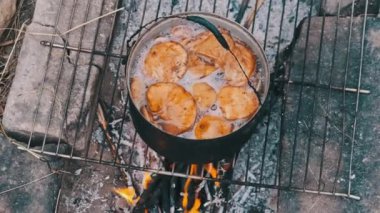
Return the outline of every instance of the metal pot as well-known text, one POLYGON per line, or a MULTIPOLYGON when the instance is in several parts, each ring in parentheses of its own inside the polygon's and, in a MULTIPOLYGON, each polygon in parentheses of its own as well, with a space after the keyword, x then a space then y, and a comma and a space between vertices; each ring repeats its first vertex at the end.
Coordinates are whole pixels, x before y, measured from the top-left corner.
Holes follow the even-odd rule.
MULTIPOLYGON (((178 162, 195 163, 203 163, 216 161, 225 158, 233 157, 249 139, 257 122, 257 119, 262 112, 262 104, 254 115, 249 120, 245 125, 231 133, 222 137, 211 139, 206 139, 200 140, 183 138, 169 134, 158 128, 145 119, 138 109, 130 96, 129 96, 131 116, 136 129, 140 136, 147 144, 151 148, 161 155, 172 161, 178 162)), ((184 13, 169 17, 155 23, 138 39, 132 48, 128 58, 128 62, 126 68, 128 88, 129 95, 131 90, 130 85, 131 72, 134 60, 137 60, 137 54, 147 42, 157 37, 165 29, 167 29, 187 21, 177 17, 196 16, 202 17, 216 26, 229 30, 233 36, 248 45, 255 54, 257 58, 257 63, 262 67, 255 72, 261 72, 262 79, 257 85, 261 102, 264 103, 269 89, 270 75, 266 58, 262 49, 253 36, 244 28, 238 24, 225 18, 212 14, 200 12, 193 12, 189 13, 184 13)))

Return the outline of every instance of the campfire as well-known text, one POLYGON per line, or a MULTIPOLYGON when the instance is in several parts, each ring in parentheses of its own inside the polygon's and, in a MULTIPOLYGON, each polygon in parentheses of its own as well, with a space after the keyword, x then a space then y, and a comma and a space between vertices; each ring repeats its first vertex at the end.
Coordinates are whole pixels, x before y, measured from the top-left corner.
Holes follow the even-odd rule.
POLYGON ((213 179, 225 177, 232 173, 231 163, 226 163, 217 167, 212 162, 204 165, 191 164, 191 165, 171 163, 167 163, 167 170, 185 174, 187 171, 190 176, 186 178, 162 175, 145 172, 142 180, 139 184, 142 186, 143 190, 139 195, 133 186, 120 187, 113 189, 115 193, 126 200, 132 210, 138 212, 142 211, 149 212, 154 209, 158 209, 162 212, 199 212, 210 207, 223 209, 226 204, 226 196, 228 192, 227 186, 217 181, 209 180, 199 180, 202 176, 213 179))
MULTIPOLYGON (((117 187, 113 190, 115 194, 125 199, 130 209, 137 212, 143 211, 148 212, 154 209, 158 209, 162 212, 171 212, 175 211, 192 212, 199 212, 210 207, 223 209, 227 203, 226 198, 229 191, 228 185, 217 181, 219 179, 227 180, 232 177, 232 160, 224 160, 217 163, 196 164, 174 163, 164 159, 162 163, 164 171, 179 174, 188 174, 185 176, 171 176, 149 172, 135 172, 133 176, 125 169, 120 168, 121 175, 122 179, 126 181, 126 186, 121 187, 117 187)), ((122 154, 117 154, 114 141, 116 140, 115 131, 110 131, 101 105, 99 104, 97 114, 99 123, 111 152, 114 157, 120 162, 125 162, 122 154)), ((151 150, 141 154, 146 156, 155 155, 151 150)), ((155 156, 147 159, 153 159, 151 163, 160 159, 155 156)), ((110 129, 117 128, 121 128, 117 124, 110 129)), ((137 146, 143 145, 139 143, 137 146)))

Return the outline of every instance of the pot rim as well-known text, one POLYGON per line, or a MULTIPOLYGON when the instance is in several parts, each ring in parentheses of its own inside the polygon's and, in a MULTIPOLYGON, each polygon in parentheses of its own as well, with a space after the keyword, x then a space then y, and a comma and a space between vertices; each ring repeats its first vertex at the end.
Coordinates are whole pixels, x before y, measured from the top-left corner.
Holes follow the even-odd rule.
MULTIPOLYGON (((267 58, 262 47, 253 35, 245 28, 239 24, 231 20, 221 16, 206 12, 184 12, 164 17, 160 20, 158 20, 147 27, 147 30, 140 35, 135 42, 131 48, 128 55, 127 59, 127 63, 125 67, 127 82, 128 96, 131 103, 135 106, 137 106, 134 102, 133 98, 130 96, 131 92, 130 84, 131 76, 131 70, 134 62, 131 62, 131 58, 138 52, 137 46, 142 42, 143 38, 149 34, 151 30, 157 27, 164 22, 174 18, 183 18, 187 16, 200 16, 204 18, 210 17, 222 20, 222 21, 227 23, 227 25, 233 25, 238 28, 242 31, 257 45, 259 52, 253 51, 256 54, 260 54, 263 61, 263 73, 267 72, 267 77, 262 81, 268 86, 264 86, 265 90, 262 95, 260 99, 261 103, 255 113, 239 128, 226 135, 214 138, 206 139, 194 139, 182 137, 175 135, 170 134, 154 125, 149 121, 145 117, 140 111, 141 110, 137 109, 138 113, 142 116, 144 120, 154 127, 157 130, 171 137, 179 138, 193 142, 201 142, 214 141, 217 139, 223 138, 227 136, 237 132, 246 126, 254 120, 262 109, 263 105, 267 98, 269 92, 270 76, 270 72, 268 63, 267 58)), ((232 29, 226 29, 230 31, 232 29)))

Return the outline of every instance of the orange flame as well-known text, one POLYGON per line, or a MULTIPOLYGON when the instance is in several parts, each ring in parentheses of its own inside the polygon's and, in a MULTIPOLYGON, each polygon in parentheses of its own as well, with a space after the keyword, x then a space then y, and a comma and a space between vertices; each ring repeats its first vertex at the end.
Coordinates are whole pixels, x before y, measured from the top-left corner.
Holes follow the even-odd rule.
MULTIPOLYGON (((183 195, 182 206, 186 213, 198 213, 201 205, 201 200, 197 197, 195 200, 193 205, 190 210, 187 210, 188 202, 188 192, 191 181, 191 180, 192 179, 188 178, 185 183, 183 195)), ((198 166, 194 164, 192 164, 190 168, 190 175, 195 175, 197 174, 198 166)), ((198 196, 197 194, 196 196, 198 196)))
POLYGON ((192 208, 187 212, 190 213, 197 213, 201 211, 199 211, 201 204, 201 199, 197 198, 196 198, 194 202, 194 204, 192 208))
POLYGON ((135 189, 133 187, 129 186, 130 187, 116 188, 114 190, 115 194, 116 193, 127 201, 129 205, 134 206, 135 206, 138 201, 139 201, 140 197, 136 195, 135 189))
MULTIPOLYGON (((207 163, 209 164, 206 164, 205 168, 207 172, 211 175, 212 178, 217 178, 218 175, 217 170, 213 165, 212 163, 207 163)), ((215 182, 215 186, 220 187, 220 182, 215 182)))
POLYGON ((146 190, 147 190, 149 185, 152 181, 152 177, 151 174, 146 172, 144 175, 143 181, 142 185, 143 183, 143 189, 146 190))

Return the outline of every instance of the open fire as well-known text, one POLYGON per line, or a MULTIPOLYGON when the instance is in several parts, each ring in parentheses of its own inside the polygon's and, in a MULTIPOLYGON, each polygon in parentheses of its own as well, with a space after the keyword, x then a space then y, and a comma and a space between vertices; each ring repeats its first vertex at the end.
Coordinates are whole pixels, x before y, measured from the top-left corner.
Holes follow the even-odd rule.
POLYGON ((217 166, 212 163, 201 165, 193 164, 189 165, 170 163, 166 168, 173 171, 187 173, 190 177, 186 178, 172 177, 145 172, 142 181, 138 184, 142 185, 143 191, 139 196, 133 186, 122 187, 114 189, 114 192, 125 200, 131 208, 133 212, 150 212, 154 209, 159 209, 159 212, 181 212, 194 213, 210 207, 217 208, 224 208, 225 201, 225 197, 228 192, 228 187, 217 181, 207 180, 202 180, 194 177, 203 177, 219 179, 228 177, 227 173, 232 173, 231 163, 224 163, 217 166))
MULTIPOLYGON (((228 184, 219 182, 218 180, 230 180, 232 177, 232 159, 219 161, 219 163, 195 164, 174 163, 158 157, 156 153, 151 150, 147 149, 145 144, 141 142, 137 142, 134 147, 137 151, 132 159, 130 150, 128 145, 122 145, 127 143, 121 142, 121 149, 118 153, 115 142, 118 137, 117 132, 112 130, 120 128, 130 129, 127 123, 122 126, 118 126, 121 122, 113 122, 109 125, 104 115, 103 107, 99 104, 97 114, 101 129, 105 136, 106 146, 108 146, 113 156, 118 162, 125 163, 127 158, 132 160, 133 165, 140 165, 148 163, 151 166, 155 165, 160 169, 178 174, 187 174, 186 177, 180 176, 170 176, 146 172, 139 172, 135 171, 131 173, 125 169, 120 168, 121 178, 126 183, 126 187, 117 187, 112 191, 125 200, 130 211, 135 212, 200 212, 209 208, 216 209, 224 209, 226 205, 227 196, 229 192, 228 184)), ((123 134, 124 137, 130 134, 123 134)), ((128 142, 128 137, 124 139, 128 142)))

